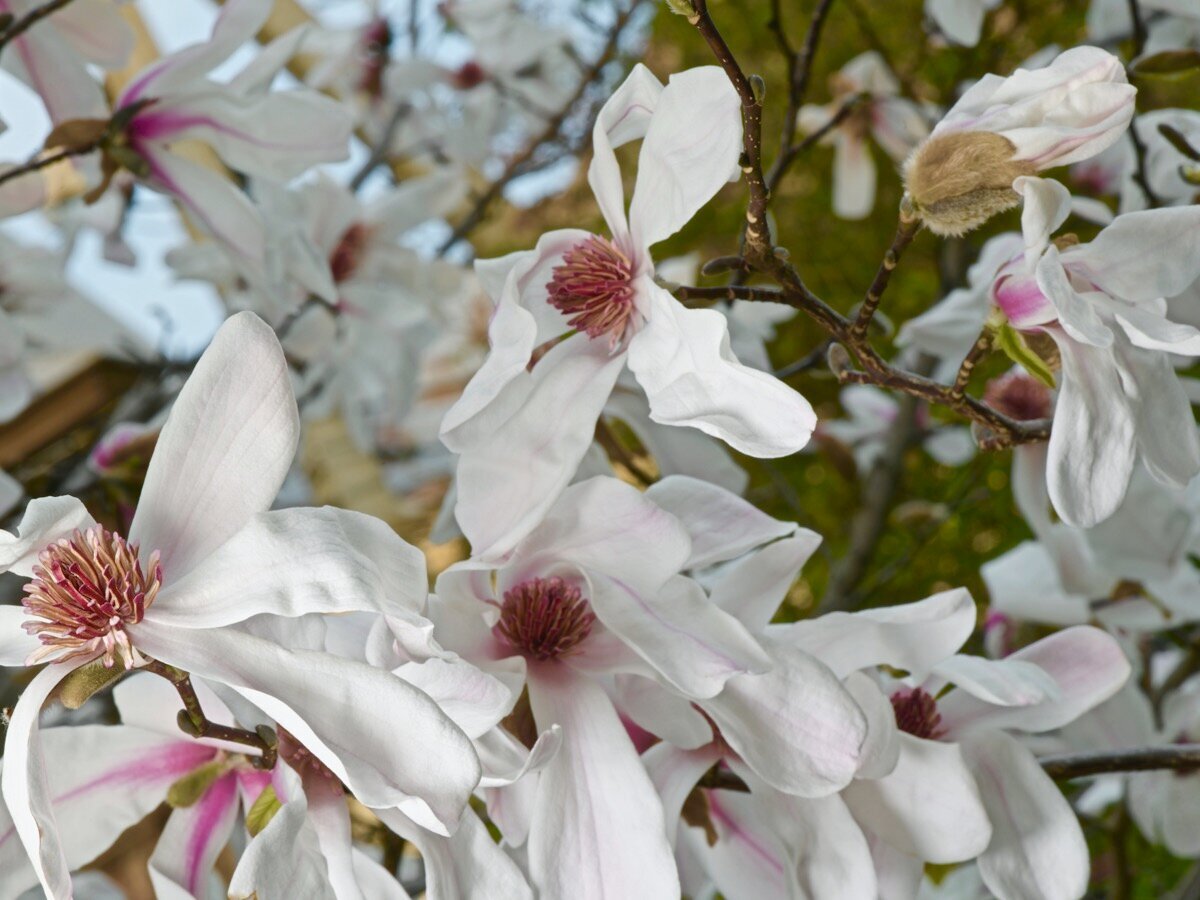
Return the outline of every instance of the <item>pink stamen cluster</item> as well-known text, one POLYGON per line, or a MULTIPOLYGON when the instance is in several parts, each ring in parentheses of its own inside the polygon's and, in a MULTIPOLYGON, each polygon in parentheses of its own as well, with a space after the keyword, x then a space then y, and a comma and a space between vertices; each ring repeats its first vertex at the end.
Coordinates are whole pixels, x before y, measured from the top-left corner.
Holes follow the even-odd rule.
POLYGON ((528 658, 541 661, 561 658, 575 651, 589 635, 596 618, 579 589, 559 577, 549 579, 533 578, 506 592, 496 629, 514 648, 528 658))
POLYGON ((635 292, 633 286, 634 266, 632 260, 610 241, 592 234, 563 255, 563 263, 552 270, 552 279, 547 285, 550 304, 568 316, 568 324, 593 338, 608 333, 614 345, 623 338, 635 310, 635 292))
POLYGON ((1010 372, 989 382, 985 389, 984 400, 991 407, 1018 421, 1030 421, 1050 417, 1052 410, 1052 401, 1049 389, 1037 379, 1020 372, 1010 372))
POLYGON ((22 626, 44 644, 28 658, 29 666, 53 657, 55 662, 100 658, 109 669, 119 657, 127 670, 146 663, 131 642, 126 627, 139 623, 161 589, 162 575, 158 550, 148 560, 148 576, 142 569, 136 544, 130 544, 119 535, 96 524, 85 531, 76 530, 70 539, 64 538, 40 551, 33 578, 24 588, 23 606, 32 619, 22 626))
POLYGON ((330 256, 329 263, 334 282, 339 284, 351 277, 359 266, 369 238, 369 229, 362 223, 354 223, 342 235, 330 256))
POLYGON ((454 87, 459 90, 470 90, 488 80, 488 72, 476 61, 472 60, 465 63, 452 73, 451 78, 454 87))
POLYGON ((898 728, 902 731, 919 738, 938 740, 946 734, 934 697, 920 687, 906 690, 898 690, 890 696, 898 728))

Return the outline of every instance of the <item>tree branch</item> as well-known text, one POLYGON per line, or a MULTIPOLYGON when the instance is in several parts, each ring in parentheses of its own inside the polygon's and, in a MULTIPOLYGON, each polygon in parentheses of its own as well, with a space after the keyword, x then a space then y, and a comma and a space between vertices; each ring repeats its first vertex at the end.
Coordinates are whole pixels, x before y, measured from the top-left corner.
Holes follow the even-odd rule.
POLYGON ((73 0, 50 0, 40 6, 36 7, 21 17, 11 21, 0 33, 0 53, 13 40, 18 37, 38 22, 68 5, 73 0))
POLYGON ((1178 744, 1166 746, 1155 746, 1116 751, 1048 756, 1038 759, 1044 771, 1056 780, 1066 780, 1103 774, 1136 771, 1166 770, 1183 771, 1200 768, 1200 744, 1178 744))

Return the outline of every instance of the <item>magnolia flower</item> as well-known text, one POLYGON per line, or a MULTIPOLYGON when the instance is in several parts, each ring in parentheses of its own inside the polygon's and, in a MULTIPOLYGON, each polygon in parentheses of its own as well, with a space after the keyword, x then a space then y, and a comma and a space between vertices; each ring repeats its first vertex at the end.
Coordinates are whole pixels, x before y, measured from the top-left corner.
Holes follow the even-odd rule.
POLYGON ((1080 161, 1096 155, 1117 141, 1132 119, 1135 89, 1127 83, 1124 69, 1117 57, 1098 48, 1084 46, 1065 51, 1044 68, 1018 71, 1006 78, 988 74, 966 91, 904 165, 904 182, 916 213, 936 234, 961 235, 984 223, 989 217, 1019 204, 1020 196, 1013 188, 1013 180, 1050 168, 1080 161))
POLYGON ((619 689, 614 699, 604 689, 611 676, 637 676, 652 709, 660 701, 690 712, 688 727, 709 731, 693 702, 721 727, 731 745, 778 783, 807 796, 833 792, 851 777, 865 733, 861 712, 830 675, 806 656, 777 655, 760 647, 740 624, 679 570, 727 559, 751 546, 794 531, 796 526, 771 520, 734 496, 678 476, 660 481, 647 496, 614 479, 597 478, 566 488, 542 521, 499 565, 473 559, 453 566, 437 579, 437 604, 430 609, 439 642, 518 688, 523 680, 536 728, 562 726, 562 746, 529 787, 522 781, 492 800, 491 816, 512 843, 528 843, 529 868, 535 887, 546 896, 676 896, 679 888, 659 801, 618 713, 634 716, 638 697, 619 689), (689 532, 705 521, 725 524, 723 531, 708 527, 705 541, 693 540, 689 532))
MULTIPOLYGON (((101 86, 88 71, 87 64, 92 63, 106 69, 117 69, 124 65, 133 45, 133 36, 113 0, 74 0, 53 11, 49 18, 9 40, 2 58, 5 68, 40 95, 54 124, 74 119, 104 117, 108 112, 101 86)), ((19 19, 44 5, 36 0, 0 0, 0 13, 19 19)))
POLYGON ((877 171, 866 138, 871 135, 896 163, 903 161, 918 143, 927 136, 929 129, 919 105, 900 96, 900 87, 884 60, 874 51, 868 51, 854 58, 830 78, 834 101, 827 105, 804 105, 799 112, 797 122, 802 132, 813 133, 825 126, 840 110, 843 103, 856 102, 856 106, 828 138, 834 143, 833 210, 839 217, 852 220, 867 218, 874 206, 877 171))
POLYGON ((948 39, 957 44, 972 47, 977 44, 981 35, 983 22, 987 12, 998 7, 1003 0, 925 0, 925 12, 948 39))
POLYGON ((47 894, 57 898, 69 894, 68 865, 59 842, 38 735, 38 711, 60 681, 85 664, 135 668, 151 658, 226 686, 293 733, 366 804, 400 808, 423 825, 443 832, 456 822, 481 770, 469 741, 427 695, 385 671, 309 649, 290 649, 240 626, 254 617, 260 631, 272 618, 369 609, 407 616, 422 609, 426 591, 423 558, 382 523, 368 516, 332 509, 267 511, 294 455, 300 427, 285 360, 274 335, 261 320, 243 312, 224 324, 185 385, 158 440, 128 537, 93 523, 80 501, 66 496, 32 501, 16 535, 0 532, 0 569, 30 578, 23 607, 0 607, 0 664, 48 662, 22 693, 6 735, 2 793, 47 894), (363 716, 362 709, 389 711, 386 716, 363 716))
POLYGON ((1022 218, 1025 252, 1000 270, 992 291, 993 301, 1014 329, 1048 334, 1056 343, 1061 359, 1059 394, 1049 449, 1048 489, 1055 509, 1067 523, 1087 527, 1109 517, 1121 503, 1138 458, 1160 482, 1182 489, 1200 470, 1200 447, 1188 400, 1172 368, 1170 354, 1200 356, 1200 330, 1167 320, 1164 298, 1180 293, 1200 277, 1200 208, 1190 207, 1145 211, 1120 216, 1087 245, 1068 237, 1052 243, 1050 236, 1064 222, 1070 210, 1069 193, 1057 182, 1025 177, 1015 184, 1027 201, 1022 218))
POLYGON ((227 165, 248 175, 286 179, 300 174, 315 164, 346 158, 352 119, 340 105, 308 89, 270 91, 271 81, 296 50, 304 31, 297 29, 273 42, 227 84, 203 77, 255 36, 270 15, 273 0, 232 0, 221 7, 210 41, 186 47, 151 64, 131 80, 115 101, 113 118, 124 123, 124 144, 110 151, 109 169, 118 163, 129 166, 153 187, 173 195, 193 213, 209 233, 250 266, 261 265, 266 248, 262 221, 245 195, 223 175, 172 150, 172 143, 195 138, 208 144, 227 165))
POLYGON ((674 75, 665 88, 640 64, 602 108, 594 129, 589 180, 613 237, 609 239, 572 229, 544 234, 535 249, 477 265, 480 278, 497 303, 489 331, 493 352, 442 424, 443 442, 459 454, 457 519, 479 557, 499 556, 532 528, 572 476, 590 444, 597 418, 626 362, 646 393, 654 422, 698 428, 753 456, 772 457, 793 453, 806 443, 816 420, 807 401, 773 377, 739 364, 730 351, 726 319, 714 310, 685 308, 654 281, 654 266, 648 248, 676 232, 731 177, 742 146, 738 98, 720 69, 706 66, 674 75), (637 180, 627 219, 615 148, 643 136, 637 180), (564 336, 531 366, 535 348, 564 336))
MULTIPOLYGON (((1139 0, 1147 32, 1143 53, 1147 55, 1197 45, 1200 41, 1200 10, 1189 0, 1139 0)), ((1134 33, 1128 0, 1092 0, 1088 7, 1087 24, 1089 38, 1098 43, 1109 43, 1125 39, 1134 33)))

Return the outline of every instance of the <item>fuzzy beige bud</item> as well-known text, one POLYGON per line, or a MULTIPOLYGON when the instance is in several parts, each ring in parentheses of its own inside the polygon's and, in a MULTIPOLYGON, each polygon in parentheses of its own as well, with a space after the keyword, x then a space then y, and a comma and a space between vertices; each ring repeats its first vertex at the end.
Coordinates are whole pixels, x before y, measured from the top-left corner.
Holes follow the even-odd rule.
POLYGON ((919 145, 904 165, 904 182, 914 210, 931 232, 944 236, 960 236, 981 225, 993 216, 1019 204, 1020 196, 1011 186, 1018 176, 1035 174, 1036 168, 1031 162, 1013 159, 1016 149, 1014 144, 1003 135, 980 131, 964 131, 935 136, 919 145))

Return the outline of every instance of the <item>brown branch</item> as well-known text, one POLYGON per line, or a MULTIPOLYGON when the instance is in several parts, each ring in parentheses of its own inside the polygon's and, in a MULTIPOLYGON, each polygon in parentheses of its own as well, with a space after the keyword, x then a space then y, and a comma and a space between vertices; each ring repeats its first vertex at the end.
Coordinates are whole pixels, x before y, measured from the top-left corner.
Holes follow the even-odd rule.
POLYGON ((13 40, 18 37, 38 22, 68 5, 73 0, 48 0, 50 1, 31 10, 23 16, 9 22, 0 33, 0 53, 13 40))
POLYGON ((908 209, 906 201, 902 206, 895 236, 891 245, 886 252, 868 289, 855 321, 850 330, 849 337, 852 342, 861 341, 866 335, 875 313, 890 282, 891 276, 904 252, 916 236, 921 227, 920 220, 908 209))
POLYGON ((187 672, 152 659, 143 669, 169 681, 175 688, 185 708, 179 712, 178 721, 181 729, 192 736, 216 739, 253 747, 261 751, 261 756, 251 759, 253 766, 262 769, 272 769, 276 763, 278 746, 274 733, 264 726, 253 732, 214 723, 205 716, 201 703, 187 672))
POLYGON ((411 110, 411 105, 405 101, 396 105, 385 126, 383 133, 372 149, 368 158, 350 180, 349 187, 351 191, 356 192, 373 172, 381 165, 387 161, 390 153, 390 148, 400 124, 411 110))
POLYGON ((1134 46, 1133 57, 1137 57, 1141 55, 1144 49, 1148 34, 1144 19, 1141 12, 1139 0, 1126 0, 1132 25, 1134 46))
POLYGON ((25 163, 0 172, 0 185, 27 174, 44 169, 75 156, 85 155, 98 149, 99 141, 83 145, 59 149, 51 153, 37 157, 25 163))
POLYGON ((1048 756, 1038 759, 1044 771, 1057 781, 1119 772, 1163 770, 1185 771, 1200 767, 1200 744, 1176 744, 1165 746, 1155 746, 1115 751, 1048 756))
POLYGON ((966 390, 975 367, 986 354, 990 346, 991 340, 990 334, 986 332, 980 336, 964 358, 956 375, 955 380, 951 388, 951 395, 958 398, 962 398, 966 390))
POLYGON ((555 115, 548 119, 545 126, 526 146, 520 153, 510 159, 503 172, 478 198, 473 206, 439 248, 436 254, 441 257, 483 221, 492 203, 500 198, 508 184, 523 174, 539 149, 559 136, 559 131, 588 89, 616 55, 621 36, 635 12, 645 0, 632 0, 627 8, 618 13, 609 31, 606 43, 600 54, 582 76, 576 89, 555 115))
POLYGON ((1132 174, 1132 178, 1142 191, 1150 208, 1157 208, 1161 206, 1162 202, 1150 185, 1146 159, 1147 149, 1137 129, 1137 120, 1136 115, 1130 122, 1128 132, 1134 151, 1134 170, 1132 174))

